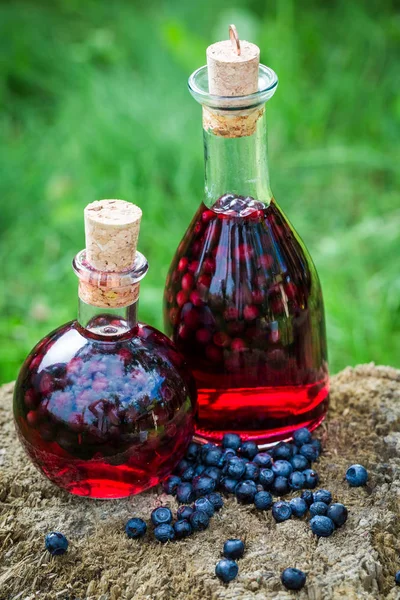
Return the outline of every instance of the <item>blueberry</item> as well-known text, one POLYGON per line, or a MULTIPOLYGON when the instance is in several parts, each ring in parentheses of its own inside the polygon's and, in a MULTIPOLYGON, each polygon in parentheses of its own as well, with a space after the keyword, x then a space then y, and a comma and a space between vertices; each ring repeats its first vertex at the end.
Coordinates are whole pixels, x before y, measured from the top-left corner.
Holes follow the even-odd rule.
POLYGON ((275 478, 275 476, 274 472, 270 469, 261 469, 260 471, 259 478, 259 482, 265 489, 269 489, 271 488, 275 478))
POLYGON ((215 467, 222 466, 223 458, 224 455, 222 449, 221 449, 217 447, 216 448, 210 449, 204 457, 203 460, 204 464, 208 466, 213 466, 215 467))
POLYGON ((177 486, 176 495, 178 503, 185 504, 190 503, 194 500, 195 496, 193 489, 192 484, 187 482, 183 482, 177 486))
POLYGON ((222 439, 222 448, 227 449, 232 449, 235 451, 237 451, 241 445, 242 441, 239 435, 232 433, 225 433, 222 439))
POLYGON ((279 496, 284 495, 289 491, 288 479, 284 477, 280 476, 275 478, 272 488, 272 490, 274 494, 279 496))
POLYGON ((195 477, 192 482, 193 486, 193 490, 195 494, 196 498, 206 495, 214 491, 216 487, 216 481, 210 477, 205 475, 200 475, 202 476, 195 477))
POLYGON ((259 510, 267 510, 271 507, 273 503, 273 499, 271 494, 267 491, 261 491, 256 493, 254 497, 254 501, 255 507, 259 510))
POLYGON ((302 571, 298 569, 294 568, 286 568, 281 575, 281 581, 286 589, 295 591, 299 590, 303 588, 306 582, 306 574, 302 571))
POLYGON ((322 451, 322 445, 320 441, 321 440, 315 439, 311 441, 311 445, 314 447, 317 452, 317 453, 319 457, 322 451))
POLYGON ((304 488, 306 479, 304 474, 302 472, 298 471, 294 471, 289 477, 288 481, 289 485, 290 488, 294 490, 300 490, 304 488))
POLYGON ((322 502, 326 504, 330 504, 332 500, 332 496, 331 492, 325 489, 320 489, 313 493, 313 498, 314 502, 322 502))
POLYGON ((203 497, 201 497, 196 500, 194 504, 194 509, 206 512, 206 514, 211 518, 214 514, 215 510, 213 505, 207 498, 203 497))
POLYGON ((253 460, 254 458, 257 454, 259 449, 256 443, 251 441, 247 441, 243 443, 242 444, 239 449, 239 453, 244 457, 250 459, 248 460, 253 460))
POLYGON ((400 569, 395 575, 395 581, 396 585, 399 585, 400 587, 400 569))
POLYGON ((243 477, 247 480, 251 479, 251 480, 255 481, 258 479, 260 472, 260 468, 253 462, 247 462, 245 466, 245 471, 243 477))
POLYGON ((171 541, 175 539, 175 531, 173 527, 169 524, 162 524, 157 526, 154 530, 154 535, 157 540, 162 543, 167 543, 165 542, 171 541))
POLYGON ((293 439, 294 443, 298 446, 302 446, 302 445, 311 443, 312 441, 312 436, 310 432, 307 428, 300 428, 293 433, 293 439))
POLYGON ((229 494, 235 493, 235 490, 239 482, 235 479, 225 477, 220 481, 220 486, 222 490, 229 494))
POLYGON ((198 531, 203 531, 208 527, 210 519, 207 513, 202 510, 195 510, 191 515, 189 520, 193 530, 198 531))
POLYGON ((199 456, 201 448, 200 445, 194 442, 191 442, 188 447, 186 453, 186 459, 190 461, 196 461, 199 456))
POLYGON ((200 475, 205 471, 207 467, 206 466, 202 464, 197 464, 195 468, 195 475, 196 477, 200 475))
POLYGON ((288 519, 292 516, 292 511, 291 507, 289 503, 284 501, 278 501, 273 504, 272 509, 272 514, 276 522, 280 523, 288 519))
POLYGON ((334 522, 327 516, 323 516, 317 515, 310 520, 310 524, 312 532, 316 535, 320 537, 329 537, 334 532, 335 528, 334 522))
POLYGON ((290 459, 293 455, 293 449, 291 445, 291 444, 284 442, 280 442, 273 450, 273 455, 275 460, 290 460, 290 459))
POLYGON ((216 467, 210 466, 205 469, 204 474, 210 477, 216 481, 218 484, 222 476, 222 470, 216 467))
POLYGON ((172 475, 165 479, 162 484, 163 490, 166 494, 175 495, 177 490, 178 485, 181 483, 181 478, 177 476, 173 475, 172 475))
POLYGON ((206 443, 201 447, 200 454, 201 461, 204 462, 206 456, 209 451, 218 447, 215 444, 211 443, 206 443))
POLYGON ((49 551, 52 556, 61 555, 67 551, 68 547, 68 541, 66 537, 62 533, 58 532, 52 532, 47 534, 45 540, 45 548, 49 551))
POLYGON ((235 450, 228 448, 224 450, 224 456, 226 462, 229 458, 235 457, 237 456, 235 450))
POLYGON ((290 462, 292 466, 295 471, 304 471, 304 470, 309 468, 310 464, 308 460, 303 456, 299 454, 296 455, 290 459, 290 462))
POLYGON ((163 524, 167 524, 171 523, 173 518, 171 510, 167 507, 158 507, 152 511, 151 516, 151 520, 154 526, 156 527, 163 524))
POLYGON ((191 535, 192 531, 192 527, 188 520, 184 519, 180 520, 178 520, 173 526, 176 538, 181 539, 182 539, 191 535))
POLYGON ((318 457, 318 453, 314 446, 310 444, 305 444, 300 447, 300 449, 299 453, 312 463, 316 461, 318 457))
POLYGON ((232 458, 227 461, 225 472, 228 477, 239 480, 243 476, 245 472, 246 464, 242 459, 238 458, 232 458))
POLYGON ((181 475, 182 482, 183 481, 188 482, 192 481, 192 480, 195 475, 195 467, 193 466, 189 466, 191 467, 186 468, 181 475))
POLYGON ((304 516, 308 510, 308 506, 306 502, 303 498, 299 497, 294 497, 296 498, 291 499, 289 503, 291 507, 293 516, 300 518, 304 516))
POLYGON ((309 508, 311 517, 313 517, 317 515, 326 515, 328 510, 328 505, 323 502, 318 501, 311 504, 309 508))
POLYGON ((328 506, 327 515, 334 523, 337 527, 341 527, 346 521, 348 516, 348 512, 346 507, 340 503, 334 503, 328 506))
POLYGON ((221 559, 217 564, 215 570, 216 575, 220 579, 225 583, 227 583, 236 578, 238 571, 238 566, 236 562, 232 560, 228 559, 221 559))
POLYGON ((313 493, 309 490, 303 490, 301 494, 301 498, 306 502, 307 506, 309 506, 314 502, 313 493))
POLYGON ((193 512, 193 508, 189 506, 183 505, 178 508, 177 513, 177 519, 180 520, 188 520, 193 512))
POLYGON ((365 485, 368 479, 368 472, 363 466, 358 464, 354 464, 348 468, 346 474, 346 478, 350 486, 355 487, 359 487, 365 485))
POLYGON ((146 532, 147 528, 146 523, 142 519, 138 518, 131 518, 126 524, 125 529, 126 533, 129 538, 136 539, 144 536, 146 532))
POLYGON ((272 463, 272 459, 271 455, 265 452, 260 452, 262 453, 259 453, 254 457, 253 462, 257 465, 262 468, 267 468, 271 467, 272 463))
POLYGON ((283 460, 278 460, 273 464, 272 469, 272 470, 277 478, 279 476, 287 478, 291 475, 292 471, 293 473, 293 468, 289 461, 283 460))
POLYGON ((223 550, 223 556, 226 558, 236 560, 243 557, 245 548, 245 545, 243 541, 239 539, 229 539, 224 543, 223 550))
POLYGON ((188 460, 184 459, 182 459, 178 464, 175 469, 176 472, 180 477, 182 474, 187 468, 192 466, 190 462, 188 460))
POLYGON ((306 478, 305 483, 305 488, 309 489, 313 489, 318 485, 319 481, 319 477, 317 472, 312 469, 307 469, 302 473, 304 474, 306 478))
POLYGON ((253 502, 255 495, 257 492, 257 487, 254 481, 250 480, 246 480, 238 483, 238 484, 235 490, 236 497, 238 501, 245 504, 249 504, 253 502))
POLYGON ((207 495, 207 499, 213 504, 215 512, 216 511, 218 511, 223 507, 224 503, 222 496, 218 493, 217 492, 213 492, 213 493, 207 495))

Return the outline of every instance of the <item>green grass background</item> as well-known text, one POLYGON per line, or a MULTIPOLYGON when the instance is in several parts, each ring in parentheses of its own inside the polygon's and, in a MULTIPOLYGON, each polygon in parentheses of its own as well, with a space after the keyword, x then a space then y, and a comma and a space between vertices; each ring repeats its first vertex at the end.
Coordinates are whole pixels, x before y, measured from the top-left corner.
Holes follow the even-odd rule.
POLYGON ((400 107, 399 80, 400 15, 393 0, 352 1, 234 0, 223 2, 88 0, 51 0, 47 1, 0 3, 0 278, 0 381, 12 380, 29 349, 48 331, 75 316, 77 283, 70 266, 72 257, 84 244, 82 210, 87 203, 103 197, 123 198, 141 205, 144 212, 139 246, 152 266, 142 286, 140 318, 161 328, 161 298, 166 272, 174 251, 202 197, 203 175, 201 112, 185 88, 188 75, 205 62, 205 46, 226 36, 228 23, 235 22, 241 37, 259 43, 263 61, 278 73, 281 85, 268 106, 270 168, 274 195, 310 249, 322 281, 326 305, 331 371, 370 360, 400 367, 400 234, 399 171, 400 107))

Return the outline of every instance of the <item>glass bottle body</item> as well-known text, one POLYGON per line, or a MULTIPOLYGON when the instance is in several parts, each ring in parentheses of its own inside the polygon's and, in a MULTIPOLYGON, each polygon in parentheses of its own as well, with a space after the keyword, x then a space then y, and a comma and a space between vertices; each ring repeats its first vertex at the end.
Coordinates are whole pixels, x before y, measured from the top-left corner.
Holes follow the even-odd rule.
POLYGON ((19 437, 27 453, 37 468, 55 484, 76 495, 98 498, 120 498, 138 493, 157 484, 171 472, 182 457, 193 435, 196 394, 193 379, 184 360, 167 336, 147 325, 136 322, 137 303, 125 308, 107 311, 80 302, 79 320, 61 326, 38 343, 22 366, 14 391, 14 418, 19 437))
MULTIPOLYGON (((174 256, 167 278, 164 299, 164 319, 166 331, 188 361, 196 380, 199 404, 196 430, 199 438, 218 442, 225 432, 234 431, 262 445, 289 437, 295 429, 305 426, 313 429, 321 422, 328 408, 328 372, 323 301, 320 283, 313 263, 303 243, 272 197, 269 185, 265 130, 265 112, 259 106, 254 131, 242 137, 224 137, 208 130, 204 130, 205 150, 205 201, 200 206, 174 256)), ((235 119, 234 112, 228 116, 222 115, 223 125, 229 128, 229 119, 235 119)))

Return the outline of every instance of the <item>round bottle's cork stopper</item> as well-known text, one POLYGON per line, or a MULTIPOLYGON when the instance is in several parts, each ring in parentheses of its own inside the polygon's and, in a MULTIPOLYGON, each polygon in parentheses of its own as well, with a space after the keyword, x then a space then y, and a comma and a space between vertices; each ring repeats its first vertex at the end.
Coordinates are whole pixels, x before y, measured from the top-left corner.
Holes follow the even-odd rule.
POLYGON ((84 211, 86 246, 86 259, 96 270, 117 272, 129 269, 134 264, 142 214, 141 209, 132 203, 121 200, 109 199, 92 202, 87 206, 84 211))
POLYGON ((260 50, 258 46, 250 42, 239 40, 236 30, 231 24, 230 29, 231 39, 218 42, 213 44, 207 48, 207 59, 209 92, 214 95, 225 96, 244 96, 257 92, 258 88, 258 80, 260 56, 260 50))

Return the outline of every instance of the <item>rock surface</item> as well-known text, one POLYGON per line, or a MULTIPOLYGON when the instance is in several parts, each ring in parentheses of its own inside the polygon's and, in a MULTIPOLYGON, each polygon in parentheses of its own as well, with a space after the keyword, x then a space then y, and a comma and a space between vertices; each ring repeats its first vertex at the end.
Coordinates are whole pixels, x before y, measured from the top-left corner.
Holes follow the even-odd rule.
POLYGON ((165 501, 173 509, 177 508, 175 499, 152 491, 124 501, 93 501, 70 496, 58 490, 38 473, 25 456, 16 436, 12 420, 12 384, 0 387, 0 600, 271 600, 283 600, 295 597, 299 600, 364 599, 400 599, 400 588, 394 585, 394 573, 400 568, 400 371, 391 368, 363 365, 353 369, 348 368, 333 378, 329 417, 319 429, 325 451, 317 467, 321 478, 321 486, 331 489, 335 500, 344 502, 349 510, 349 521, 330 538, 316 540, 304 520, 292 520, 279 524, 274 524, 270 511, 261 514, 251 507, 237 505, 234 499, 227 500, 225 507, 213 518, 209 529, 184 541, 164 546, 157 544, 149 533, 140 541, 126 539, 123 525, 133 514, 148 520, 151 509, 165 501), (213 572, 225 539, 233 536, 245 539, 247 548, 244 558, 240 560, 238 579, 226 586, 217 580, 213 572), (297 566, 308 573, 306 588, 295 595, 283 590, 279 575, 286 566, 297 566), (70 545, 67 555, 53 558, 44 550, 44 535, 51 530, 60 530, 69 537, 70 545), (367 488, 350 488, 344 480, 345 469, 354 462, 364 464, 371 474, 367 488))

